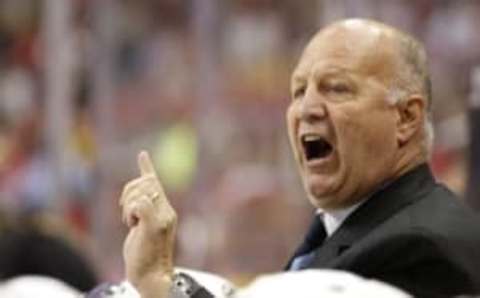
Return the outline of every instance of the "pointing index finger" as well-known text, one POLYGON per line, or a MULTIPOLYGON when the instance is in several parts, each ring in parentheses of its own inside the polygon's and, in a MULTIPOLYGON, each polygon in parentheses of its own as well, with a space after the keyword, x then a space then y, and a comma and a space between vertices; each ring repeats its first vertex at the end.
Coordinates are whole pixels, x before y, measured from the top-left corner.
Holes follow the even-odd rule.
POLYGON ((156 177, 156 172, 153 164, 150 157, 149 153, 146 151, 141 151, 138 156, 138 165, 142 176, 151 175, 155 175, 156 177))

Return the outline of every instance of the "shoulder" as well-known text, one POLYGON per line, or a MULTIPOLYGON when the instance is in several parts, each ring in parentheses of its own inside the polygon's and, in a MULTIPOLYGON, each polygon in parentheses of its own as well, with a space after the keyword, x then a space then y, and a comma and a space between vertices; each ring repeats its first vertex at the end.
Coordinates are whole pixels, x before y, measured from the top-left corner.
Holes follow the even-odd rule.
POLYGON ((442 186, 438 186, 422 200, 417 201, 394 215, 378 226, 369 233, 355 245, 361 255, 368 255, 370 259, 375 258, 381 263, 395 268, 413 266, 420 269, 424 264, 427 268, 433 264, 441 267, 446 271, 452 271, 462 272, 470 276, 476 275, 480 276, 480 220, 475 213, 463 205, 459 198, 455 197, 449 190, 442 186))
POLYGON ((476 258, 478 265, 480 269, 480 220, 477 214, 465 206, 460 199, 444 186, 438 184, 429 191, 423 194, 422 198, 414 201, 391 215, 372 229, 354 245, 361 252, 368 252, 377 255, 394 256, 396 251, 402 255, 406 253, 412 256, 418 256, 431 257, 436 256, 443 260, 452 260, 463 263, 468 263, 469 259, 476 258))
POLYGON ((447 188, 442 185, 437 185, 421 199, 416 201, 395 213, 372 231, 373 235, 383 235, 386 239, 393 240, 408 240, 410 242, 420 242, 426 244, 434 244, 441 247, 446 250, 457 250, 472 249, 475 247, 480 247, 480 217, 464 204, 462 200, 454 194, 447 188))
MULTIPOLYGON (((406 229, 410 232, 413 232, 429 239, 453 239, 451 240, 464 237, 480 243, 480 217, 471 209, 465 205, 464 201, 443 185, 437 184, 434 188, 421 199, 415 202, 397 214, 398 221, 402 223, 399 228, 406 229)), ((395 220, 395 216, 391 219, 395 220)))

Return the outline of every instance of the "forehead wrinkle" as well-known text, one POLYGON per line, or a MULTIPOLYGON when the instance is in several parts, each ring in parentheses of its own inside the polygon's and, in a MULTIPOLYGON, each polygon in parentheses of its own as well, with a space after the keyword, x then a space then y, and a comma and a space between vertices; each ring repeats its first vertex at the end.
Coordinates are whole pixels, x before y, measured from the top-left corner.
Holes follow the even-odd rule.
POLYGON ((310 76, 318 76, 320 72, 343 73, 354 70, 350 66, 343 61, 350 56, 347 51, 342 51, 327 49, 319 49, 321 50, 305 52, 302 56, 295 70, 292 75, 292 82, 303 81, 307 80, 310 76))
POLYGON ((344 75, 348 76, 354 72, 354 70, 347 66, 343 64, 338 63, 338 64, 330 62, 326 62, 318 64, 317 64, 312 67, 312 76, 316 79, 320 79, 326 76, 329 76, 344 75))
POLYGON ((313 78, 315 81, 327 74, 338 73, 339 68, 335 66, 331 66, 326 69, 322 68, 322 64, 320 61, 309 66, 308 69, 301 69, 297 68, 297 70, 293 73, 292 77, 291 82, 292 87, 296 85, 304 84, 308 82, 310 78, 313 78))
POLYGON ((326 63, 330 64, 336 67, 345 69, 345 72, 362 74, 371 77, 388 86, 394 79, 395 73, 398 69, 398 51, 395 51, 395 33, 384 26, 380 26, 375 23, 366 23, 362 21, 347 21, 346 24, 339 24, 330 26, 317 33, 307 45, 301 56, 294 74, 295 78, 299 77, 303 79, 310 76, 312 71, 320 65, 326 63))
MULTIPOLYGON (((322 57, 316 60, 314 59, 309 59, 308 63, 302 63, 297 69, 292 76, 292 83, 303 83, 310 78, 317 80, 326 76, 344 75, 349 77, 356 74, 370 75, 371 74, 368 70, 370 64, 366 58, 361 57, 361 55, 335 55, 335 57, 322 57)), ((374 63, 378 65, 382 63, 374 63)))

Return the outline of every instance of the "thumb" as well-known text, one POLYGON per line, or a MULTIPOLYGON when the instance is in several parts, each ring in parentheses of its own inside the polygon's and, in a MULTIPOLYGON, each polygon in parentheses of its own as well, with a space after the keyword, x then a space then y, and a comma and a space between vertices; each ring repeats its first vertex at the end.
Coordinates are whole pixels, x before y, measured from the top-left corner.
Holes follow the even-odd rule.
POLYGON ((151 160, 150 156, 148 152, 143 150, 139 153, 138 158, 138 165, 142 176, 149 175, 155 175, 156 177, 156 172, 153 164, 151 160))

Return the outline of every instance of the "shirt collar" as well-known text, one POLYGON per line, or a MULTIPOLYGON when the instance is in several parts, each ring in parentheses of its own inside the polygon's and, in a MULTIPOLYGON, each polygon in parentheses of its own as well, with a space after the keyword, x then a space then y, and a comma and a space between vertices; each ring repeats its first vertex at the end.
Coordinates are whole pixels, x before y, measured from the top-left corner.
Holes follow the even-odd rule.
POLYGON ((348 216, 358 208, 365 200, 362 201, 354 205, 344 208, 326 211, 322 209, 317 209, 317 214, 321 215, 327 233, 327 237, 329 237, 338 229, 348 216))
POLYGON ((352 213, 366 201, 370 198, 372 194, 387 187, 392 182, 388 180, 381 185, 377 190, 372 192, 359 202, 349 207, 332 210, 326 211, 320 208, 317 209, 316 213, 321 216, 327 233, 327 237, 330 237, 341 225, 348 217, 352 213))

